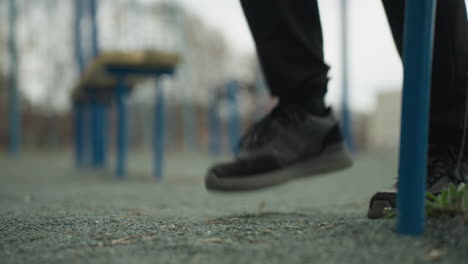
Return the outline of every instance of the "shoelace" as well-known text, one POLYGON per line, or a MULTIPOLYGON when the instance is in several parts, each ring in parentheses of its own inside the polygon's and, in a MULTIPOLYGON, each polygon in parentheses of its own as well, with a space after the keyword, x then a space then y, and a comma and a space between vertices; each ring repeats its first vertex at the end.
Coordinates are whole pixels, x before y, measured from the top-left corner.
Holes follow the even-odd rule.
POLYGON ((268 114, 250 128, 241 138, 238 145, 238 149, 244 149, 242 148, 248 149, 252 148, 259 144, 263 134, 265 134, 265 132, 269 126, 269 124, 273 114, 274 109, 273 111, 268 114))
POLYGON ((250 149, 262 146, 266 142, 273 136, 274 132, 270 129, 273 121, 277 121, 283 125, 288 126, 298 124, 303 120, 306 115, 303 111, 294 106, 290 105, 286 105, 282 103, 278 103, 278 105, 268 114, 264 117, 257 123, 252 126, 244 135, 240 140, 238 145, 238 149, 250 149))

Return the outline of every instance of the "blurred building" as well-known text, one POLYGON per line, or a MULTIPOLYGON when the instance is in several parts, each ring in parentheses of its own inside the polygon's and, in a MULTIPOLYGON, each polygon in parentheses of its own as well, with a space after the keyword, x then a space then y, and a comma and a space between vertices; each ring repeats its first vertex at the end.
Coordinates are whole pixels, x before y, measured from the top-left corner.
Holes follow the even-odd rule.
POLYGON ((376 106, 373 112, 370 113, 368 122, 367 141, 367 147, 371 150, 390 152, 398 151, 399 147, 399 142, 401 111, 401 91, 383 91, 378 94, 376 106))

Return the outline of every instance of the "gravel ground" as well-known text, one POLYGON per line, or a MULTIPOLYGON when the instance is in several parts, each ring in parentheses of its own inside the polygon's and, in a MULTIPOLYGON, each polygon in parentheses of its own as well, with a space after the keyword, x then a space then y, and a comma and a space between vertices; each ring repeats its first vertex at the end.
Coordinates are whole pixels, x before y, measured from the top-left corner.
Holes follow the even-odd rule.
POLYGON ((12 159, 0 153, 0 263, 192 263, 444 263, 468 263, 468 229, 464 228, 467 219, 457 218, 432 219, 428 221, 425 235, 419 238, 403 237, 395 234, 395 220, 370 221, 365 218, 368 199, 375 190, 390 186, 396 173, 396 159, 394 155, 362 155, 357 158, 357 165, 349 171, 315 178, 260 192, 236 194, 215 194, 206 192, 201 182, 205 167, 212 162, 211 158, 189 154, 173 154, 168 159, 166 179, 162 182, 151 180, 148 155, 136 154, 130 162, 130 175, 124 182, 113 179, 111 171, 77 171, 72 168, 69 153, 27 153, 20 159, 12 159))

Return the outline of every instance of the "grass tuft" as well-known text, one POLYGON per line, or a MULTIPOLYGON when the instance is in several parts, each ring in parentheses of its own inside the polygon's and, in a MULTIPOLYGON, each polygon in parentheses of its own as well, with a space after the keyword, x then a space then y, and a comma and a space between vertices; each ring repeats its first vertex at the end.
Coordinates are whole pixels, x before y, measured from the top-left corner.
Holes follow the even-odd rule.
MULTIPOLYGON (((426 191, 426 213, 428 217, 454 216, 461 215, 468 215, 468 185, 463 183, 457 186, 451 184, 443 190, 440 194, 436 195, 426 191)), ((385 212, 385 218, 390 219, 395 218, 398 212, 394 210, 388 210, 388 212, 385 212)))

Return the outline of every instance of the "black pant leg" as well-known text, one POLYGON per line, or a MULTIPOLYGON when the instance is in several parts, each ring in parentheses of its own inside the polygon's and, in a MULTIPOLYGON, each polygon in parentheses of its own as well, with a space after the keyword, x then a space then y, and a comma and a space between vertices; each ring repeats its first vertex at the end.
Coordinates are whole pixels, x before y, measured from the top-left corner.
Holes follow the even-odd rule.
MULTIPOLYGON (((461 134, 464 118, 465 99, 467 86, 468 60, 468 26, 465 3, 465 0, 438 0, 437 7, 434 45, 432 79, 431 92, 430 127, 430 143, 439 144, 459 144, 461 138, 461 134)), ((404 12, 405 0, 383 0, 383 2, 396 45, 401 55, 403 46, 404 12)))
POLYGON ((277 96, 281 99, 302 100, 306 98, 318 98, 322 101, 327 89, 328 80, 327 75, 329 68, 324 61, 322 31, 317 0, 241 0, 242 6, 255 41, 260 62, 270 89, 273 96, 277 96))

